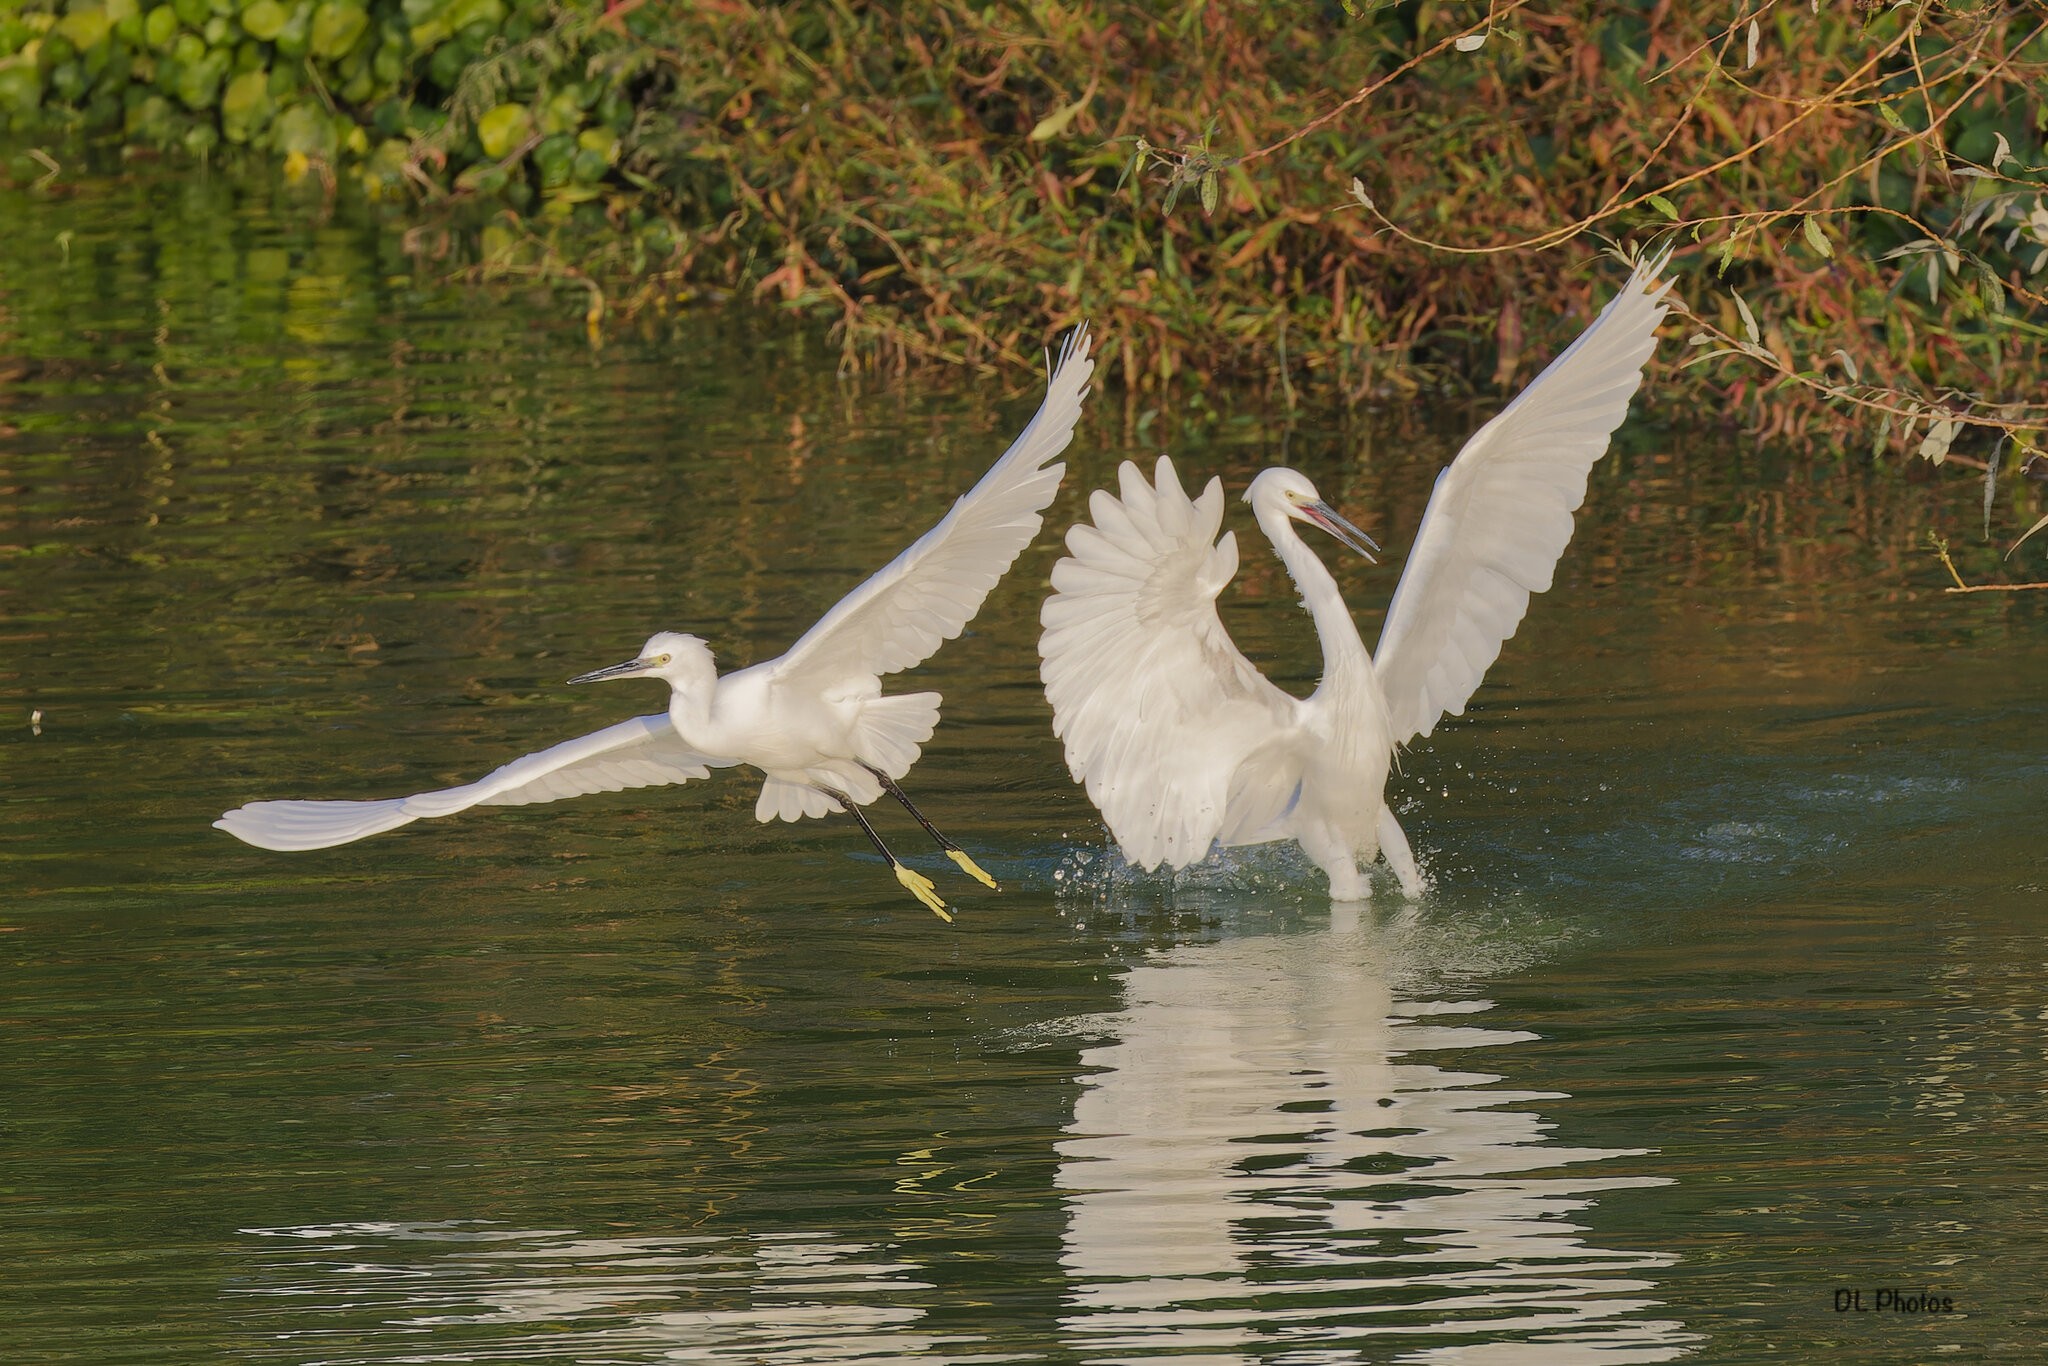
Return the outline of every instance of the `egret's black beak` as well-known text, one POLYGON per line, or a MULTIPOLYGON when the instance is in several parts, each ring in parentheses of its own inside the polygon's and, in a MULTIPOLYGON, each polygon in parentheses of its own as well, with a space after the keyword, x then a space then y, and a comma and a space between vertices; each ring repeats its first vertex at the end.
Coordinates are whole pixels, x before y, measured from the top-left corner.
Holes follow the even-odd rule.
POLYGON ((567 680, 569 685, 575 685, 636 676, 647 673, 660 666, 656 659, 643 657, 596 670, 567 680))
POLYGON ((1368 535, 1344 518, 1326 503, 1319 501, 1301 506, 1300 511, 1303 517, 1373 563, 1377 563, 1378 545, 1368 535))

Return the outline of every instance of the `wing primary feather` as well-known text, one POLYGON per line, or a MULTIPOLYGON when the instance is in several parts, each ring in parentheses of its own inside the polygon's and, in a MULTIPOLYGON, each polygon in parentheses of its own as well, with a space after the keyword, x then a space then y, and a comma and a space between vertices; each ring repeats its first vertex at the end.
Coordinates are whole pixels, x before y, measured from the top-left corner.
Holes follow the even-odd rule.
POLYGON ((1669 249, 1641 261, 1602 312, 1528 387, 1470 438, 1438 479, 1389 609, 1374 660, 1397 745, 1430 733, 1442 714, 1459 714, 1523 616, 1531 594, 1547 590, 1573 529, 1572 515, 1585 499, 1590 470, 1621 423, 1655 346, 1655 330, 1667 312, 1669 249))
POLYGON ((958 634, 1042 526, 1043 512, 1056 495, 1065 467, 1055 460, 1069 444, 1090 388, 1094 365, 1089 356, 1092 334, 1084 322, 1065 338, 1039 409, 1010 447, 937 524, 833 607, 775 663, 784 678, 880 677, 917 665, 958 634), (947 585, 949 591, 933 594, 934 585, 947 585))
POLYGON ((274 850, 301 851, 348 843, 422 819, 450 815, 480 805, 519 805, 637 787, 685 782, 706 777, 711 767, 729 765, 735 761, 698 754, 682 741, 664 714, 634 718, 511 761, 474 783, 398 798, 373 801, 258 801, 229 811, 213 824, 249 844, 274 850))

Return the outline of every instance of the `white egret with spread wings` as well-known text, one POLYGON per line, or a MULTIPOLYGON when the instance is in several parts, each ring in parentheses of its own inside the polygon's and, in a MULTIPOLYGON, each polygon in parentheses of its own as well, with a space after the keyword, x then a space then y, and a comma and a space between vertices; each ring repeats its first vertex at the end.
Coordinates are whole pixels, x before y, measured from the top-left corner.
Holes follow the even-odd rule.
POLYGON ((1214 603, 1239 566, 1234 532, 1218 533, 1225 504, 1220 479, 1190 500, 1168 458, 1159 459, 1152 482, 1129 461, 1120 468, 1120 496, 1097 490, 1090 502, 1091 520, 1072 527, 1042 612, 1041 673, 1070 770, 1098 808, 1128 861, 1143 868, 1184 868, 1223 847, 1293 839, 1329 877, 1333 900, 1364 900, 1370 887, 1361 867, 1383 854, 1407 897, 1419 897, 1423 877, 1383 793, 1396 748, 1430 732, 1445 713, 1459 714, 1525 613, 1531 594, 1548 589, 1594 465, 1624 417, 1664 316, 1668 252, 1641 263, 1595 322, 1509 405, 1477 431, 1438 478, 1374 653, 1368 654, 1332 575, 1293 527, 1298 521, 1319 527, 1369 559, 1378 547, 1327 505, 1300 472, 1270 467, 1253 480, 1244 496, 1310 611, 1324 651, 1320 684, 1308 698, 1295 698, 1268 681, 1227 636, 1214 603))
POLYGON ((1038 530, 1065 470, 1056 457, 1068 446, 1093 373, 1086 325, 1069 334, 1039 411, 1005 454, 938 524, 837 604, 782 656, 721 676, 704 639, 674 632, 656 633, 633 660, 568 680, 577 683, 646 676, 665 681, 673 691, 666 713, 634 718, 515 760, 472 784, 399 798, 365 801, 258 801, 228 812, 214 824, 252 845, 275 850, 306 850, 342 844, 420 820, 489 805, 516 805, 707 778, 711 768, 750 765, 766 775, 755 811, 760 822, 816 817, 842 810, 854 816, 903 886, 944 920, 952 917, 931 880, 897 860, 859 808, 886 793, 895 796, 960 868, 992 889, 996 882, 917 811, 898 785, 937 725, 941 697, 936 691, 883 696, 880 679, 922 662, 960 632, 1038 530))

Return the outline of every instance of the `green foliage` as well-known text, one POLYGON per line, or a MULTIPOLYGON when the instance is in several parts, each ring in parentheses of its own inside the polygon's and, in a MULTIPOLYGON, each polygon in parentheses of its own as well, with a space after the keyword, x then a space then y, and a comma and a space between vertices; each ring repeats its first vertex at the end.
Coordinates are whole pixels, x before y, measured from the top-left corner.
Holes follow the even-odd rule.
MULTIPOLYGON (((280 155, 294 176, 351 174, 373 194, 458 194, 461 174, 473 162, 538 151, 522 146, 525 126, 546 116, 571 143, 587 132, 615 150, 641 110, 629 101, 602 101, 584 67, 594 53, 635 43, 624 24, 605 25, 600 0, 177 0, 145 6, 134 0, 30 0, 0 17, 0 124, 20 132, 112 129, 130 143, 206 153, 222 141, 280 155), (477 118, 494 105, 502 107, 487 127, 477 118)), ((499 178, 493 192, 516 196, 517 182, 544 188, 552 164, 531 156, 499 178)))

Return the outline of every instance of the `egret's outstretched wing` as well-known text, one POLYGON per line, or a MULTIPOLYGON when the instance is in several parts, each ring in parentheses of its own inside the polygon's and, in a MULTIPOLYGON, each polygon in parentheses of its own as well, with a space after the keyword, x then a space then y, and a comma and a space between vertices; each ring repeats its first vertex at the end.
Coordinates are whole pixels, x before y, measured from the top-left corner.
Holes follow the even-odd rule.
POLYGON ((1147 869, 1164 862, 1177 869, 1202 858, 1233 816, 1231 781, 1247 755, 1294 731, 1299 704, 1264 678, 1233 644, 1216 614, 1215 598, 1238 568, 1235 534, 1218 535, 1225 501, 1220 480, 1212 479, 1199 499, 1189 500, 1169 458, 1160 458, 1153 484, 1129 461, 1120 466, 1121 498, 1099 490, 1091 498, 1092 523, 1077 524, 1066 536, 1069 553, 1052 571, 1053 594, 1042 607, 1041 674, 1071 771, 1102 813, 1128 859, 1147 869))
POLYGON ((1574 512, 1584 500, 1589 472, 1622 420, 1652 350, 1670 282, 1659 282, 1669 251, 1640 264, 1595 322, 1511 403, 1473 435, 1439 477, 1386 619, 1374 660, 1396 744, 1430 733, 1442 714, 1459 714, 1523 616, 1531 594, 1549 589, 1557 560, 1572 536, 1574 512))
POLYGON ((732 762, 697 754, 678 737, 666 714, 635 718, 512 761, 475 783, 393 799, 366 801, 257 801, 226 813, 214 825, 257 847, 286 851, 322 848, 353 841, 424 818, 448 815, 479 805, 515 805, 551 801, 587 794, 707 778, 710 767, 732 762))
POLYGON ((1066 338, 1039 411, 1010 448, 938 524, 832 608, 778 662, 778 672, 829 680, 889 674, 917 665, 962 631, 994 586, 1036 534, 1063 475, 1065 464, 1049 464, 1069 443, 1093 373, 1089 330, 1084 323, 1066 338))

